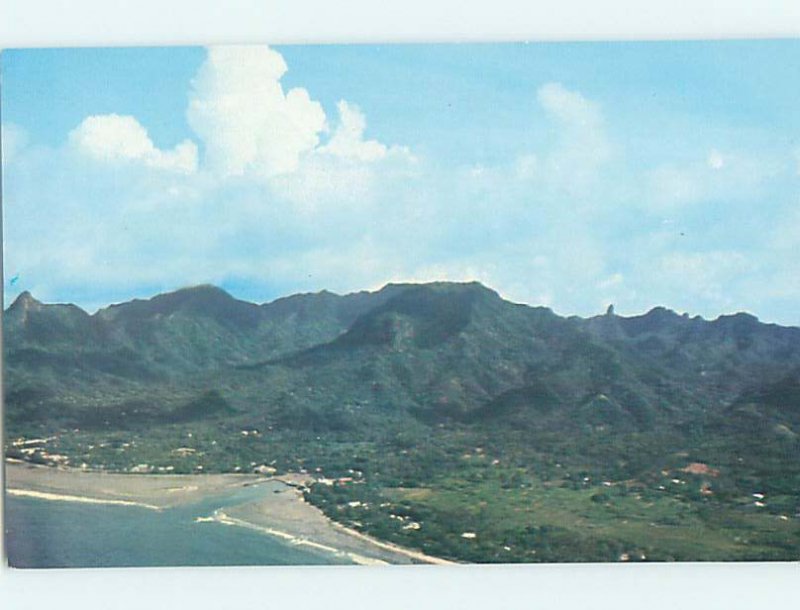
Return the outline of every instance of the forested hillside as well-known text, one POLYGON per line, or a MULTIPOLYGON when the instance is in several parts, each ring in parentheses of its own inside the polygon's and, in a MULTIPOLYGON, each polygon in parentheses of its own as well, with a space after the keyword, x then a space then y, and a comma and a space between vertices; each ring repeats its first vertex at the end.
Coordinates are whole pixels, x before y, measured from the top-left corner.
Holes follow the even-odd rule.
POLYGON ((447 557, 470 561, 560 561, 708 559, 798 559, 800 544, 800 329, 764 324, 749 314, 725 315, 711 321, 658 308, 638 316, 561 317, 546 308, 512 304, 479 283, 388 284, 383 290, 339 296, 328 292, 297 295, 260 305, 239 301, 216 287, 202 286, 111 306, 91 315, 72 305, 47 305, 24 292, 4 313, 6 456, 82 468, 160 473, 246 471, 261 467, 318 473, 320 480, 306 496, 336 520, 386 539, 447 557))

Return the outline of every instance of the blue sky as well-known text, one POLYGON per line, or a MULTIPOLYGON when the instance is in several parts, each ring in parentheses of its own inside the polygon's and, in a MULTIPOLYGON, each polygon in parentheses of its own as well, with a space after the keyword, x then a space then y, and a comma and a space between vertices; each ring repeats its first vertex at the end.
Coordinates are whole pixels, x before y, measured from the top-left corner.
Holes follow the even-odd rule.
POLYGON ((620 313, 633 314, 658 304, 708 317, 745 309, 768 321, 799 325, 800 267, 794 254, 800 238, 800 115, 797 111, 799 41, 660 42, 656 43, 493 44, 14 50, 1 53, 6 304, 23 289, 46 301, 72 301, 90 310, 109 303, 203 282, 217 283, 242 298, 263 302, 296 291, 376 289, 388 281, 480 280, 514 301, 548 305, 561 314, 594 315, 613 302, 620 313))

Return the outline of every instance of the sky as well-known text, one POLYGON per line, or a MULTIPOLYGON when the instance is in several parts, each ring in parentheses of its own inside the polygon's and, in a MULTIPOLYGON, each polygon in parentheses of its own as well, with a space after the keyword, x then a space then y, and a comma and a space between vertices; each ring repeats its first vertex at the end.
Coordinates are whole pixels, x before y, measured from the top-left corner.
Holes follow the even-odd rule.
POLYGON ((617 314, 634 315, 658 305, 708 318, 743 310, 778 324, 800 326, 800 118, 796 97, 800 86, 800 41, 762 41, 397 45, 247 46, 243 47, 7 50, 0 53, 0 85, 5 305, 26 289, 45 302, 73 302, 90 311, 109 304, 203 283, 217 284, 239 298, 263 303, 295 292, 373 290, 394 281, 478 280, 512 301, 548 306, 561 315, 597 315, 613 302, 617 314))

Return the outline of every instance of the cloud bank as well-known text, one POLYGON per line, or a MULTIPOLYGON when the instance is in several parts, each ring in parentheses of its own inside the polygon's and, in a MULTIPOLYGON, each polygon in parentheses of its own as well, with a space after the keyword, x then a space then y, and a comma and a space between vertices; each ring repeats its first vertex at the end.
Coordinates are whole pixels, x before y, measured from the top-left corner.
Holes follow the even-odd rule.
POLYGON ((263 300, 298 291, 329 289, 341 292, 378 287, 389 281, 480 280, 516 301, 548 305, 562 313, 593 314, 614 302, 619 312, 638 312, 658 303, 710 316, 733 308, 780 313, 781 303, 800 297, 800 288, 785 285, 792 272, 785 244, 800 235, 800 217, 794 214, 778 229, 770 219, 799 203, 786 200, 787 184, 798 184, 796 158, 732 148, 712 142, 688 156, 651 163, 633 163, 636 154, 612 128, 607 108, 585 93, 559 82, 542 82, 525 104, 546 139, 497 163, 451 163, 426 156, 403 142, 386 142, 369 131, 369 113, 354 100, 338 99, 330 116, 309 90, 282 84, 288 68, 280 53, 267 47, 212 47, 187 89, 186 118, 193 134, 170 147, 159 148, 137 117, 113 114, 87 116, 67 135, 61 148, 34 147, 19 128, 3 124, 3 151, 7 277, 19 274, 19 290, 29 289, 42 299, 73 300, 89 308, 195 283, 214 282, 248 299, 263 300), (770 202, 774 209, 763 215, 753 214, 752 201, 770 202), (782 280, 781 291, 768 287, 782 280))

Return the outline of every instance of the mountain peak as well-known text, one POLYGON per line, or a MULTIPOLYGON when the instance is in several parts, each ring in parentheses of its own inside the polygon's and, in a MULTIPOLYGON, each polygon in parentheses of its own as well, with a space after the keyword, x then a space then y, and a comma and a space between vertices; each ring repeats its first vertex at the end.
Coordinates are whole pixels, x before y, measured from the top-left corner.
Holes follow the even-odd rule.
POLYGON ((110 307, 125 307, 137 303, 140 307, 146 304, 162 313, 167 313, 161 310, 171 310, 182 307, 211 302, 222 302, 235 301, 236 299, 224 290, 211 284, 200 284, 200 285, 185 287, 169 292, 162 293, 148 299, 138 299, 110 307))
POLYGON ((498 294, 477 282, 431 282, 420 284, 387 284, 379 293, 388 296, 387 300, 358 318, 348 332, 340 337, 339 344, 362 345, 398 345, 398 341, 410 340, 416 347, 433 347, 446 341, 466 328, 472 320, 475 307, 490 300, 501 302, 498 294))
POLYGON ((648 311, 645 315, 654 318, 669 318, 678 317, 678 314, 674 311, 663 306, 655 306, 648 311))
POLYGON ((740 333, 749 334, 760 326, 760 322, 758 318, 751 314, 743 312, 739 312, 734 314, 722 315, 712 322, 713 325, 727 332, 738 334, 740 333))
POLYGON ((41 302, 34 298, 30 292, 26 290, 19 294, 17 297, 9 307, 9 311, 13 309, 17 309, 21 308, 25 310, 42 306, 41 302))
POLYGON ((738 312, 733 314, 726 314, 718 316, 715 322, 728 322, 732 323, 753 324, 759 322, 759 318, 752 314, 745 312, 738 312))
POLYGON ((684 317, 680 315, 673 310, 662 306, 656 306, 643 315, 629 319, 639 318, 646 328, 650 330, 677 322, 683 321, 684 317))
POLYGON ((409 290, 433 292, 440 294, 448 294, 457 295, 470 294, 475 295, 482 294, 486 296, 499 297, 497 292, 478 281, 466 281, 462 282, 450 281, 434 281, 420 283, 412 282, 388 283, 378 292, 392 292, 390 293, 403 292, 409 290))
POLYGON ((227 291, 212 284, 200 284, 198 285, 184 287, 161 296, 172 295, 177 295, 203 297, 224 297, 234 299, 227 291))
POLYGON ((255 304, 238 300, 221 288, 208 284, 204 284, 179 289, 175 291, 161 294, 146 300, 135 300, 115 305, 98 312, 102 318, 109 320, 123 318, 130 321, 169 316, 180 312, 190 315, 199 315, 215 319, 224 325, 245 326, 254 326, 258 324, 259 314, 259 307, 255 304))

